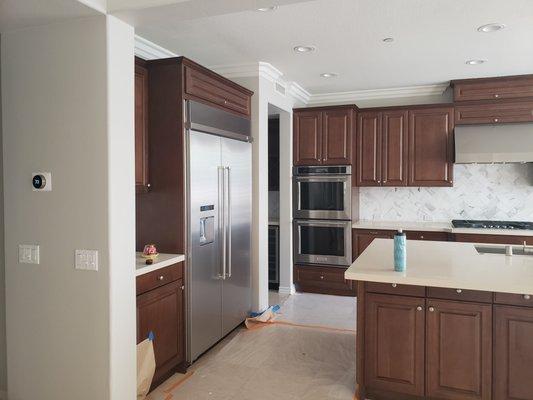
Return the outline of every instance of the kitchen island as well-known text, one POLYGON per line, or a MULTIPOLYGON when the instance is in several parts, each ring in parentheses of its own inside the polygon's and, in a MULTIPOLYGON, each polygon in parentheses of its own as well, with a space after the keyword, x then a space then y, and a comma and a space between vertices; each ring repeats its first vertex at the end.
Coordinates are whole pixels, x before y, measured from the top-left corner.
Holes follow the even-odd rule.
MULTIPOLYGON (((533 400, 533 255, 517 255, 493 254, 495 245, 478 245, 470 243, 407 241, 407 271, 393 272, 393 241, 389 239, 376 239, 358 258, 346 272, 345 279, 358 281, 357 328, 357 367, 358 399, 386 400, 429 399, 533 400)), ((516 252, 524 249, 514 246, 516 252)))

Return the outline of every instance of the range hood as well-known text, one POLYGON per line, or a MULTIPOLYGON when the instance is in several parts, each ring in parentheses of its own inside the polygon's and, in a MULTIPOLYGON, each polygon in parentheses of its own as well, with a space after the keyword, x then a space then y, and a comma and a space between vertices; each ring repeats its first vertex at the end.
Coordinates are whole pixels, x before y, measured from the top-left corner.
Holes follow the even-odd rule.
POLYGON ((533 123, 521 123, 517 124, 481 125, 455 126, 455 163, 514 163, 533 162, 533 123))

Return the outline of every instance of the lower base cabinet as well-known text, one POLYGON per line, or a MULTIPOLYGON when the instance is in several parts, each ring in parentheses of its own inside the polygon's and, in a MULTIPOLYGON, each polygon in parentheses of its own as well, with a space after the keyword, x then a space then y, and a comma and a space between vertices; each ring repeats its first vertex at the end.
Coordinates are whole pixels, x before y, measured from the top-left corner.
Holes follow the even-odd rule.
POLYGON ((294 283, 298 292, 305 292, 327 294, 335 295, 352 296, 356 296, 356 284, 352 281, 344 279, 346 267, 317 266, 301 265, 294 265, 294 283))

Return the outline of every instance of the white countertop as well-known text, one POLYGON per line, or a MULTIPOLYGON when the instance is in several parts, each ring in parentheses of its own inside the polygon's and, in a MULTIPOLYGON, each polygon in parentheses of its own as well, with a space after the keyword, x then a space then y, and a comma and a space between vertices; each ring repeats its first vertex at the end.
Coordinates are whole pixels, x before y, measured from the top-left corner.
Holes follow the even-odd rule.
POLYGON ((533 230, 493 229, 454 228, 450 222, 417 222, 395 221, 384 221, 362 220, 352 222, 352 228, 356 229, 397 230, 401 229, 405 231, 435 231, 452 233, 475 234, 500 235, 529 236, 533 236, 533 230))
POLYGON ((166 254, 160 253, 156 260, 154 260, 154 263, 150 265, 146 265, 146 259, 141 257, 142 252, 136 252, 136 277, 162 268, 181 262, 185 260, 185 256, 181 254, 166 254))
POLYGON ((440 242, 407 240, 407 267, 405 272, 394 272, 393 267, 393 239, 375 239, 372 243, 347 270, 345 274, 346 279, 353 280, 386 283, 392 283, 460 289, 480 290, 520 294, 533 294, 533 256, 521 256, 515 255, 511 257, 497 254, 479 254, 472 243, 440 242))

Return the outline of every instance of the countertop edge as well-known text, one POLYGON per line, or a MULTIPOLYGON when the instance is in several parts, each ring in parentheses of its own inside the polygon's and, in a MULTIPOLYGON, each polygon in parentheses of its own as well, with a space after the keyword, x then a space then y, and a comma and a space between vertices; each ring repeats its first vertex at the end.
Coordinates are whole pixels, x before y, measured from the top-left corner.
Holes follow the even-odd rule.
POLYGON ((150 265, 146 265, 140 268, 136 268, 136 277, 152 272, 171 265, 181 262, 185 261, 185 255, 180 254, 162 261, 156 262, 150 265))

